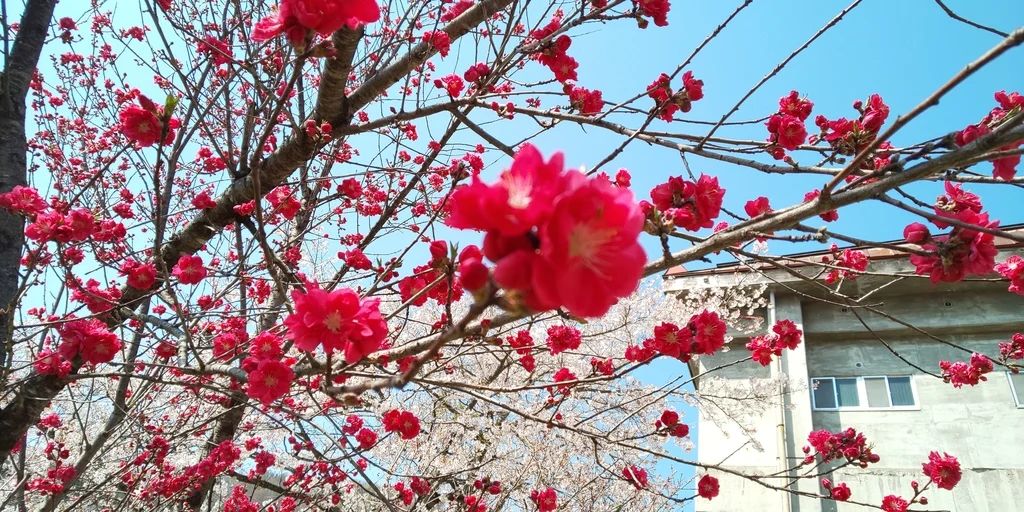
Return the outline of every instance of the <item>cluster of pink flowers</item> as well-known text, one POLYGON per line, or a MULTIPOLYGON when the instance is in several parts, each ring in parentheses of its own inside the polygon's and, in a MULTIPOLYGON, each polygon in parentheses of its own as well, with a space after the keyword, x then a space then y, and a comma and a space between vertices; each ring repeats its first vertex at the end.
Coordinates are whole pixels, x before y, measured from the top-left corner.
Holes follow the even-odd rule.
POLYGON ((406 440, 415 438, 420 432, 420 421, 412 412, 395 409, 387 411, 383 416, 382 421, 385 432, 398 432, 401 438, 406 440))
POLYGON ((694 78, 692 71, 686 71, 682 76, 683 88, 677 91, 673 91, 670 77, 663 73, 651 84, 647 88, 647 95, 656 102, 655 113, 664 121, 671 122, 678 111, 689 112, 692 107, 692 103, 704 97, 702 80, 694 78))
POLYGON ((270 404, 287 393, 294 378, 291 359, 282 360, 283 353, 280 338, 271 332, 263 332, 251 340, 249 347, 249 355, 242 363, 242 368, 247 372, 248 380, 246 390, 248 396, 266 405, 270 404))
MULTIPOLYGON (((572 42, 568 35, 562 34, 553 40, 542 44, 532 56, 536 60, 550 69, 558 81, 564 83, 577 80, 578 61, 566 53, 572 42)), ((551 36, 561 28, 561 11, 558 11, 548 24, 538 29, 531 31, 530 38, 536 42, 541 41, 551 36)))
MULTIPOLYGON (((815 124, 820 128, 821 132, 818 138, 825 141, 838 153, 844 155, 854 155, 872 143, 889 115, 890 109, 878 94, 871 94, 865 104, 860 100, 855 101, 852 107, 860 113, 859 119, 852 120, 842 117, 832 121, 822 115, 818 115, 815 120, 815 124)), ((881 168, 878 164, 874 168, 881 168)))
POLYGON ((36 189, 31 187, 21 185, 17 185, 9 191, 4 193, 0 193, 0 207, 4 208, 14 213, 26 216, 34 216, 47 209, 47 204, 41 197, 36 189))
POLYGON ((474 480, 473 485, 474 488, 479 491, 483 491, 491 495, 497 495, 501 493, 502 487, 501 482, 497 480, 493 480, 487 476, 482 477, 474 480))
POLYGON ((200 283, 206 277, 208 272, 201 257, 196 255, 182 254, 172 270, 172 274, 178 279, 179 283, 193 285, 200 283))
POLYGON ((823 488, 830 491, 830 497, 836 501, 847 501, 852 496, 852 492, 848 486, 844 483, 833 485, 829 479, 823 478, 821 481, 823 488))
POLYGON ((593 372, 606 376, 614 375, 615 367, 613 359, 609 358, 602 359, 593 356, 590 360, 591 367, 593 372))
POLYGON ((962 476, 962 472, 957 458, 946 453, 941 455, 934 451, 929 454, 928 462, 921 465, 924 472, 939 489, 952 490, 960 480, 962 476))
POLYGON ((375 299, 361 299, 357 293, 350 289, 342 289, 329 292, 310 286, 306 292, 293 290, 294 312, 284 320, 288 336, 300 350, 312 351, 322 344, 325 351, 329 353, 336 350, 344 353, 345 362, 353 364, 381 348, 388 333, 387 323, 379 312, 379 301, 375 299))
MULTIPOLYGON (((986 275, 992 272, 998 252, 992 234, 954 225, 949 235, 932 235, 925 225, 913 222, 904 229, 904 237, 908 243, 919 245, 928 254, 912 254, 909 258, 918 275, 928 275, 933 283, 959 281, 969 275, 986 275)), ((939 218, 947 217, 965 224, 991 229, 998 228, 999 222, 990 220, 988 213, 982 211, 982 205, 977 195, 965 191, 957 184, 945 182, 946 195, 938 197, 934 209, 939 218)), ((945 222, 936 218, 933 223, 942 230, 950 226, 945 222)))
POLYGON ((998 346, 1000 354, 1000 360, 1004 362, 1011 360, 1017 360, 1024 359, 1024 333, 1017 332, 1019 333, 1014 333, 1009 341, 1000 342, 998 346))
POLYGON ((61 337, 61 342, 57 349, 56 353, 49 351, 41 351, 37 357, 36 368, 39 372, 59 375, 70 368, 62 362, 70 362, 79 356, 84 363, 99 364, 108 362, 113 359, 123 345, 117 335, 110 331, 103 322, 94 318, 86 319, 73 319, 59 326, 57 330, 61 337))
POLYGON ((837 246, 833 244, 831 248, 831 256, 826 256, 822 257, 822 262, 839 268, 831 268, 825 277, 825 282, 829 284, 836 284, 840 279, 847 280, 855 280, 860 274, 866 270, 869 264, 870 260, 866 253, 862 251, 854 249, 846 249, 840 252, 837 246))
POLYGON ((720 490, 718 479, 708 474, 704 474, 699 480, 697 486, 698 495, 703 498, 710 500, 718 495, 720 490))
POLYGON ((987 379, 984 375, 994 370, 994 363, 985 355, 978 353, 973 353, 968 362, 960 361, 954 362, 944 361, 940 361, 939 365, 942 372, 943 379, 947 382, 951 383, 955 388, 959 388, 965 385, 974 386, 987 379))
MULTIPOLYGON (((644 16, 651 18, 656 26, 668 26, 667 16, 670 10, 670 4, 669 0, 634 0, 634 3, 638 6, 640 13, 644 16)), ((646 28, 646 20, 638 19, 640 28, 646 28)))
POLYGON ((566 83, 564 87, 565 92, 569 97, 571 106, 583 116, 592 116, 600 113, 604 105, 601 90, 592 90, 572 84, 566 83))
POLYGON ((746 349, 750 350, 752 358, 763 366, 767 366, 771 361, 772 355, 781 356, 783 349, 795 349, 799 344, 803 335, 802 331, 790 320, 779 320, 772 328, 772 334, 754 336, 746 345, 746 349))
POLYGON ((884 512, 906 512, 911 504, 904 499, 904 498, 893 495, 888 495, 883 498, 881 507, 884 512))
POLYGON ((491 70, 487 63, 483 62, 477 62, 469 67, 464 73, 463 77, 466 81, 474 84, 478 84, 487 78, 490 74, 491 70))
MULTIPOLYGON (((65 463, 70 456, 70 452, 62 442, 50 440, 46 445, 44 452, 45 458, 54 464, 48 469, 45 476, 38 476, 26 481, 26 490, 46 495, 56 495, 64 492, 67 485, 76 474, 75 466, 65 463)), ((39 428, 45 432, 60 428, 62 423, 56 414, 51 414, 41 420, 38 424, 39 428)))
POLYGON ((349 415, 346 419, 345 425, 342 427, 342 431, 346 434, 354 437, 360 448, 365 450, 372 448, 376 443, 378 439, 377 433, 370 429, 365 427, 361 417, 354 415, 349 415))
POLYGON ((465 83, 462 78, 455 74, 450 74, 434 80, 434 87, 445 90, 451 98, 458 98, 462 93, 465 87, 465 83))
POLYGON ((165 111, 164 107, 158 106, 151 100, 137 91, 132 91, 139 104, 127 103, 119 113, 119 130, 130 141, 140 147, 147 147, 159 142, 163 145, 169 145, 174 141, 176 129, 180 127, 180 121, 165 111))
POLYGON ((55 495, 63 493, 67 484, 74 478, 76 471, 74 466, 57 461, 53 467, 48 469, 45 477, 41 476, 35 477, 29 480, 24 484, 27 491, 39 493, 43 495, 55 495))
POLYGON ((118 272, 127 278, 126 281, 130 287, 140 290, 149 290, 155 284, 157 277, 157 271, 156 266, 152 263, 141 263, 133 258, 129 258, 123 262, 118 272))
POLYGON ((163 474, 158 478, 154 478, 146 488, 142 490, 140 497, 144 500, 150 500, 156 497, 171 498, 183 492, 190 492, 207 480, 217 477, 234 466, 241 456, 241 450, 230 440, 225 440, 211 450, 209 454, 194 465, 182 469, 180 473, 171 473, 173 467, 168 465, 162 468, 163 474))
POLYGON ((375 0, 282 0, 276 12, 256 23, 252 32, 252 40, 257 41, 266 41, 284 34, 292 45, 299 48, 304 48, 309 31, 313 31, 323 36, 327 36, 344 27, 354 29, 364 24, 375 22, 380 18, 380 9, 375 0))
POLYGON ((512 302, 534 311, 544 311, 562 307, 575 316, 594 317, 603 315, 621 298, 633 292, 642 276, 647 257, 637 241, 645 220, 629 190, 614 185, 606 179, 589 178, 576 170, 564 172, 562 154, 556 154, 546 161, 532 145, 524 145, 516 155, 511 168, 501 174, 497 183, 488 186, 474 175, 472 184, 458 187, 451 197, 447 224, 456 228, 486 231, 482 253, 495 264, 494 279, 507 293, 512 302), (589 283, 581 288, 577 283, 589 283))
MULTIPOLYGON (((870 463, 877 463, 880 459, 878 455, 873 453, 868 445, 865 436, 851 428, 835 433, 825 430, 812 431, 808 437, 809 447, 804 446, 804 452, 809 454, 812 447, 822 462, 843 459, 865 467, 870 463)), ((805 465, 814 462, 814 455, 808 455, 805 459, 805 465)))
POLYGON ((277 187, 267 194, 266 198, 273 208, 272 214, 279 214, 287 220, 293 220, 303 204, 295 197, 294 193, 290 187, 286 185, 277 187))
POLYGON ((626 349, 625 356, 627 360, 640 362, 648 360, 657 354, 687 361, 695 354, 711 355, 721 349, 725 342, 726 324, 717 313, 710 311, 703 311, 692 316, 688 323, 682 328, 672 323, 662 323, 654 328, 653 337, 645 340, 641 346, 630 345, 626 349))
POLYGON ((393 486, 400 494, 402 501, 406 506, 411 505, 417 495, 422 496, 429 494, 431 487, 428 481, 420 477, 413 477, 408 487, 407 488, 403 482, 398 482, 393 486))
POLYGON ((549 387, 548 390, 552 395, 559 394, 567 396, 569 395, 574 384, 573 383, 579 379, 569 368, 562 367, 553 374, 553 381, 557 384, 557 387, 549 387))
POLYGON ((441 16, 441 21, 446 22, 452 21, 475 4, 474 0, 455 0, 444 10, 441 16))
POLYGON ((662 413, 659 419, 655 421, 655 426, 658 431, 666 433, 671 436, 681 438, 686 437, 689 433, 689 426, 679 421, 679 414, 675 411, 666 409, 662 413))
POLYGON ((425 32, 422 37, 423 42, 432 46, 438 51, 442 58, 447 56, 450 50, 451 44, 451 39, 447 32, 440 30, 425 32))
POLYGON ((531 491, 530 498, 538 508, 538 512, 554 512, 557 508, 557 492, 552 488, 549 487, 542 490, 538 490, 536 489, 531 491))
POLYGON ((794 90, 779 100, 779 109, 777 113, 770 116, 766 124, 769 134, 768 142, 769 144, 768 151, 775 159, 780 160, 786 156, 786 150, 794 150, 807 141, 807 130, 805 124, 806 119, 810 116, 814 104, 806 98, 801 98, 798 92, 794 90))
POLYGON ((97 227, 93 213, 86 208, 79 208, 63 214, 55 210, 48 210, 35 215, 33 222, 26 227, 25 234, 27 238, 43 243, 53 240, 62 243, 85 241, 94 233, 97 227))
MULTIPOLYGON (((994 94, 998 105, 978 123, 967 127, 957 134, 956 143, 960 146, 968 144, 980 137, 989 133, 1014 113, 1020 112, 1024 107, 1024 96, 1016 92, 1008 93, 1001 91, 994 94)), ((999 179, 1010 180, 1015 176, 1017 167, 1022 157, 1018 154, 993 159, 993 176, 999 179)), ((1024 139, 1002 146, 1000 150, 1012 150, 1024 144, 1024 139)))
POLYGON ((91 313, 99 315, 111 310, 117 302, 122 296, 120 289, 113 286, 109 286, 105 289, 100 287, 100 283, 93 279, 89 279, 84 285, 76 279, 68 282, 71 289, 71 297, 73 301, 85 304, 91 313))
POLYGON ((220 66, 232 62, 233 58, 232 51, 229 42, 211 35, 207 35, 203 39, 199 41, 196 48, 199 53, 205 55, 213 62, 215 66, 220 66))
POLYGON ((696 182, 685 180, 681 177, 672 177, 665 183, 655 186, 650 192, 652 204, 644 203, 640 204, 650 216, 655 208, 665 220, 670 221, 673 226, 692 231, 712 227, 721 210, 725 190, 718 185, 718 178, 701 174, 696 182))
POLYGON ((440 304, 446 304, 457 301, 461 298, 463 292, 461 281, 453 278, 446 278, 454 272, 449 254, 449 246, 445 241, 437 240, 430 243, 431 261, 426 265, 418 266, 413 269, 413 275, 403 278, 399 283, 399 289, 403 302, 412 301, 413 306, 422 306, 429 299, 433 299, 440 304))
POLYGON ((995 270, 1006 279, 1010 282, 1009 291, 1016 294, 1024 296, 1024 258, 1017 255, 1013 255, 1003 262, 995 266, 995 270))
POLYGON ((622 470, 622 474, 625 480, 634 486, 638 490, 647 488, 649 486, 648 475, 644 468, 634 465, 627 465, 622 470))
POLYGON ((578 349, 581 343, 581 334, 579 330, 573 327, 564 325, 556 325, 548 328, 547 333, 547 342, 551 355, 556 355, 565 351, 578 349))
POLYGON ((535 359, 532 354, 532 350, 534 346, 534 342, 528 330, 520 330, 515 335, 507 337, 507 341, 520 357, 520 364, 529 372, 533 372, 535 368, 535 359))

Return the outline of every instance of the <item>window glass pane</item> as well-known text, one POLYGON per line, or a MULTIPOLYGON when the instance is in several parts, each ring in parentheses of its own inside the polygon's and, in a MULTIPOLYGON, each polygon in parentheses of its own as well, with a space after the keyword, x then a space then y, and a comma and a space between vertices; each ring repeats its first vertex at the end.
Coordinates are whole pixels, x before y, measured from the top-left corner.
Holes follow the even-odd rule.
POLYGON ((884 376, 877 378, 865 378, 864 380, 867 396, 868 407, 890 407, 889 396, 884 376))
POLYGON ((1018 407, 1024 407, 1024 373, 1012 374, 1014 373, 1008 373, 1010 379, 1012 383, 1018 407))
POLYGON ((910 377, 888 377, 892 406, 912 406, 916 405, 914 399, 910 381, 910 377))
POLYGON ((844 379, 835 379, 838 398, 838 405, 841 407, 855 407, 860 405, 856 378, 848 378, 844 379))
POLYGON ((812 389, 815 407, 828 409, 836 407, 833 383, 831 379, 812 379, 812 389))

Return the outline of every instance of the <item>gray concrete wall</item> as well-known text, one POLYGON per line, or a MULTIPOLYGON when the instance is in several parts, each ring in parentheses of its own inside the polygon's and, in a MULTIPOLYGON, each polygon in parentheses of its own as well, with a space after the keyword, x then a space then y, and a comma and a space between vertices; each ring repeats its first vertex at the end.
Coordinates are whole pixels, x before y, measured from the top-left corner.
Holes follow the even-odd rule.
MULTIPOLYGON (((948 452, 958 458, 964 473, 962 482, 952 491, 936 490, 928 493, 930 510, 993 512, 1020 510, 1017 496, 1024 477, 1024 410, 1016 407, 1006 373, 997 371, 989 374, 988 380, 975 387, 954 388, 938 379, 916 371, 895 357, 875 339, 853 339, 831 342, 821 341, 809 343, 810 376, 912 375, 920 409, 904 411, 814 411, 813 427, 833 430, 850 427, 863 431, 882 460, 866 470, 845 470, 836 473, 834 480, 848 482, 857 500, 878 503, 885 494, 910 494, 909 482, 914 479, 922 483, 928 481, 920 469, 930 451, 948 452), (862 362, 863 368, 852 367, 851 361, 862 362)), ((937 361, 963 359, 966 355, 953 348, 926 338, 909 337, 886 340, 902 356, 930 371, 938 371, 937 361)), ((952 335, 944 338, 968 349, 993 353, 998 339, 988 336, 952 335)), ((822 511, 847 511, 854 507, 826 503, 822 511)))
MULTIPOLYGON (((731 417, 720 412, 702 414, 698 438, 698 460, 753 474, 776 473, 784 456, 791 463, 798 458, 810 430, 852 427, 865 433, 882 460, 867 469, 846 469, 834 472, 833 480, 849 484, 855 500, 878 504, 885 494, 910 495, 909 481, 927 482, 920 467, 932 450, 949 452, 959 458, 965 476, 955 491, 930 490, 928 510, 995 512, 1024 510, 1017 498, 1024 482, 1024 409, 1016 407, 1006 373, 995 371, 980 386, 958 389, 915 369, 894 355, 892 351, 929 372, 939 373, 939 360, 966 360, 971 355, 943 342, 994 355, 997 343, 1024 329, 1024 299, 1006 292, 1004 286, 973 286, 959 293, 935 290, 925 293, 880 295, 866 301, 891 316, 783 295, 778 296, 767 320, 790 318, 803 326, 806 339, 800 350, 785 353, 781 368, 763 368, 752 361, 727 368, 701 379, 700 390, 711 389, 719 396, 750 394, 751 389, 771 389, 783 383, 785 392, 752 408, 749 403, 731 417), (808 381, 814 377, 877 376, 882 375, 912 375, 919 405, 914 410, 812 411, 808 381), (781 410, 785 419, 785 439, 780 447, 779 424, 781 410)), ((713 501, 697 500, 696 511, 706 512, 777 510, 789 512, 842 512, 864 508, 815 499, 780 499, 780 493, 734 476, 719 474, 723 493, 713 501)), ((733 339, 730 352, 700 359, 699 368, 704 371, 746 356, 745 338, 733 339)), ((799 489, 814 492, 821 490, 816 481, 801 481, 799 489)))

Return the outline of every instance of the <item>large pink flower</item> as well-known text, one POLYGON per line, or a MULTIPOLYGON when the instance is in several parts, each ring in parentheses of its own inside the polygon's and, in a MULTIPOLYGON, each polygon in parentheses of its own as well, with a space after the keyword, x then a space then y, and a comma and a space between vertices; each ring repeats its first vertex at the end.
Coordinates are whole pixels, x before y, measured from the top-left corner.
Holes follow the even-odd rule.
POLYGON ((957 458, 946 453, 940 456, 938 452, 932 451, 929 455, 929 461, 922 465, 924 473, 941 489, 952 490, 961 479, 962 475, 961 468, 957 458))
POLYGON ((453 227, 486 231, 482 253, 495 264, 494 281, 508 292, 508 300, 531 310, 540 311, 563 307, 576 316, 601 316, 620 298, 632 292, 641 278, 646 257, 637 240, 644 223, 643 212, 628 189, 615 186, 607 179, 590 179, 578 171, 563 172, 561 154, 555 154, 546 162, 534 147, 525 145, 516 156, 511 169, 503 173, 497 183, 488 186, 475 177, 471 185, 462 187, 454 193, 447 223, 453 227))
POLYGON ((351 365, 381 348, 388 331, 387 324, 380 313, 377 299, 362 300, 352 289, 343 289, 330 292, 311 287, 306 293, 296 290, 291 293, 295 306, 295 311, 285 319, 284 323, 288 329, 287 335, 300 350, 312 351, 322 343, 326 352, 343 351, 346 362, 351 365))
POLYGON ((129 140, 141 147, 151 146, 160 140, 162 133, 162 124, 156 114, 134 104, 128 104, 119 114, 120 130, 129 140))
POLYGON ((117 335, 110 331, 102 321, 93 318, 72 320, 57 328, 62 340, 58 348, 59 355, 68 361, 73 360, 76 355, 81 357, 84 362, 98 364, 111 361, 123 345, 117 335))
POLYGON ((277 12, 270 16, 259 21, 255 26, 252 33, 253 40, 264 41, 271 39, 281 34, 285 34, 291 43, 298 45, 304 42, 306 31, 312 30, 326 36, 346 26, 353 29, 365 24, 377 21, 380 17, 380 9, 375 0, 282 0, 277 12))
POLYGON ((288 365, 279 360, 267 359, 258 362, 256 368, 248 373, 248 381, 246 392, 248 396, 268 405, 287 393, 294 378, 294 373, 288 365))
POLYGON ((451 212, 447 220, 448 225, 456 228, 495 231, 505 236, 523 235, 550 213, 554 199, 562 190, 563 155, 557 152, 546 162, 534 146, 526 144, 517 153, 511 167, 500 175, 498 182, 492 185, 485 184, 475 175, 472 184, 461 187, 454 192, 451 199, 451 212))
POLYGON ((637 239, 643 226, 644 216, 629 190, 614 186, 606 180, 588 179, 576 170, 567 174, 570 191, 560 197, 549 221, 540 228, 540 255, 533 274, 533 290, 543 301, 559 304, 576 316, 593 317, 602 315, 621 298, 633 293, 643 273, 646 256, 637 239))

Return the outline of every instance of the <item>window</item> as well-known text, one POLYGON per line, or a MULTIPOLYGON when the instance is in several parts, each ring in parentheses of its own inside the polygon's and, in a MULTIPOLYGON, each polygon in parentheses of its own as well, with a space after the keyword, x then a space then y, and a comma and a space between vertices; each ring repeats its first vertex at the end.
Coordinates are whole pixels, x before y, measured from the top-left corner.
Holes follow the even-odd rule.
POLYGON ((836 378, 835 382, 838 405, 840 408, 847 407, 856 407, 860 405, 858 388, 857 383, 857 379, 853 378, 846 378, 842 379, 836 378))
POLYGON ((1015 374, 1011 372, 1007 372, 1008 381, 1009 381, 1012 393, 1014 397, 1017 408, 1024 408, 1024 373, 1019 373, 1015 374))
POLYGON ((828 409, 834 409, 836 406, 836 401, 833 379, 812 379, 812 395, 815 408, 828 409))
MULTIPOLYGON (((870 376, 864 377, 835 378, 831 377, 813 378, 811 384, 813 409, 818 410, 862 410, 885 409, 917 409, 916 394, 911 376, 870 376)), ((1018 379, 1015 389, 1024 390, 1024 375, 1013 376, 1018 379)), ((1024 393, 1017 393, 1018 405, 1024 403, 1024 393)))

